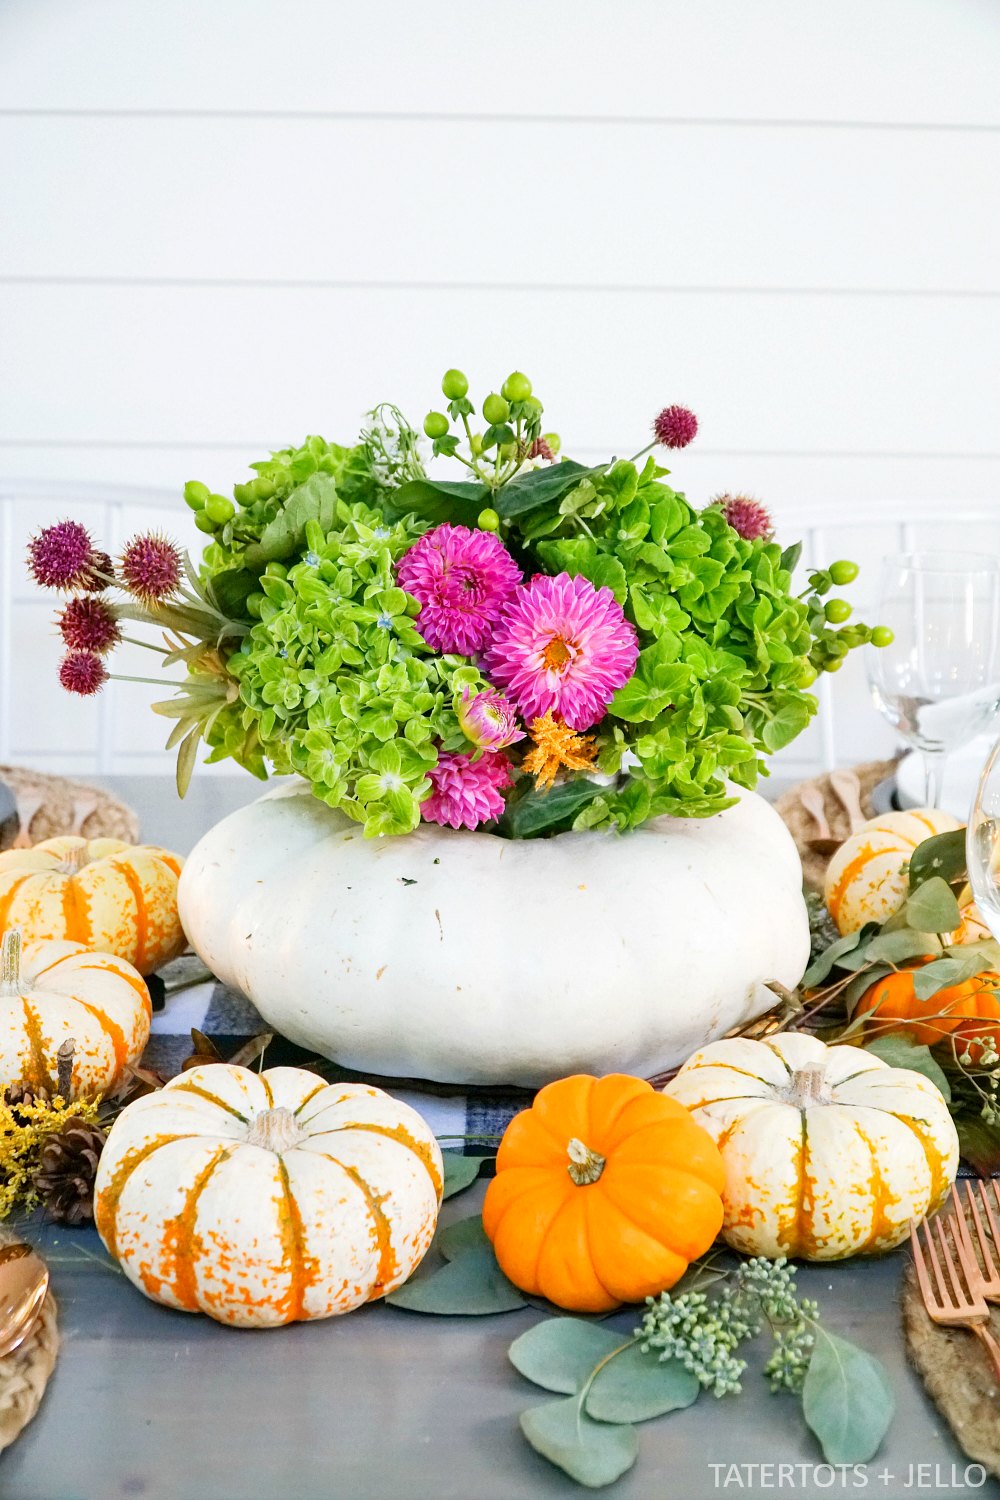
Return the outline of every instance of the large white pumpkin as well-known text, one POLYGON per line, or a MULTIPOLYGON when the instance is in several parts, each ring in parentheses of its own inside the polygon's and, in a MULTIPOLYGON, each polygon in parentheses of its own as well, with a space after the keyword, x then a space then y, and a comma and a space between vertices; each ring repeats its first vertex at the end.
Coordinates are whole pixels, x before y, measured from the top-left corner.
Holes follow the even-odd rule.
POLYGON ((406 837, 367 840, 357 826, 295 783, 227 817, 201 840, 187 861, 178 891, 182 920, 194 948, 215 974, 248 996, 273 1028, 295 1042, 364 1072, 444 1081, 538 1085, 571 1073, 623 1072, 651 1076, 775 1003, 764 981, 797 984, 808 957, 808 930, 797 850, 779 817, 763 799, 745 792, 737 805, 708 820, 659 818, 623 836, 590 832, 519 842, 425 825, 406 837))

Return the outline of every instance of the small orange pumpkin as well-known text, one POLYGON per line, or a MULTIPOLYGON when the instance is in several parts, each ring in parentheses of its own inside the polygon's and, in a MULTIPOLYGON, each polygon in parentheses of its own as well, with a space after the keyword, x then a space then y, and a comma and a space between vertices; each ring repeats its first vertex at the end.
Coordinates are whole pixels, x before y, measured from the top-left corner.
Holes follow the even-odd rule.
POLYGON ((956 1009, 955 1013, 960 1019, 951 1034, 959 1056, 968 1048, 973 1065, 980 1062, 984 1053, 995 1052, 1000 1053, 1000 974, 991 971, 979 975, 972 983, 975 987, 956 1009))
POLYGON ((1000 1004, 995 995, 1000 986, 1000 974, 988 971, 962 983, 941 990, 924 1002, 916 997, 914 986, 914 969, 901 969, 885 976, 871 985, 863 994, 856 1008, 855 1015, 872 1015, 866 1026, 870 1034, 881 1035, 905 1029, 911 1032, 917 1042, 932 1046, 952 1034, 985 1038, 986 1030, 975 1022, 978 1017, 1000 1017, 1000 1004), (969 1018, 969 1028, 962 1025, 965 1017, 969 1018))
POLYGON ((486 1192, 482 1221, 503 1273, 521 1289, 572 1311, 604 1312, 624 1302, 638 1302, 676 1284, 690 1262, 707 1250, 722 1227, 724 1170, 721 1154, 709 1135, 684 1107, 636 1077, 615 1074, 599 1078, 579 1074, 547 1085, 509 1125, 498 1151, 496 1175, 486 1192))

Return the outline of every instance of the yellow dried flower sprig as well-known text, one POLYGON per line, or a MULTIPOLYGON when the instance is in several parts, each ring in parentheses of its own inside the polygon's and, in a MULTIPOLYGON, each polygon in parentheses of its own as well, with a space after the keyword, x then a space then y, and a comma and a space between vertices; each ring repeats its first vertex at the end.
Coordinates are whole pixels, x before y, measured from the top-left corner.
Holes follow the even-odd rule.
POLYGON ((32 1095, 12 1104, 4 1093, 0 1098, 0 1219, 6 1218, 16 1206, 30 1210, 39 1200, 32 1180, 39 1165, 40 1151, 50 1136, 61 1133, 73 1120, 94 1124, 98 1121, 99 1101, 80 1098, 67 1100, 60 1094, 47 1098, 32 1095))

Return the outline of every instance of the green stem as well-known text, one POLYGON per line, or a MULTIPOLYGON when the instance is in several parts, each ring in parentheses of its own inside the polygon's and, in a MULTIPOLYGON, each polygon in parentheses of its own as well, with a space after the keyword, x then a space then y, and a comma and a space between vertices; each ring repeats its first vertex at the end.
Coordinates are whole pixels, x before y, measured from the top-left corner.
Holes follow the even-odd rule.
POLYGON ((655 448, 657 443, 655 439, 645 447, 639 450, 628 462, 635 464, 641 458, 647 454, 655 448))
POLYGON ((168 656, 172 654, 171 652, 150 642, 141 639, 124 635, 120 638, 123 643, 131 644, 151 650, 163 656, 168 656))
POLYGON ((120 674, 108 674, 111 680, 153 685, 158 687, 167 686, 186 690, 190 684, 170 679, 156 679, 120 674))

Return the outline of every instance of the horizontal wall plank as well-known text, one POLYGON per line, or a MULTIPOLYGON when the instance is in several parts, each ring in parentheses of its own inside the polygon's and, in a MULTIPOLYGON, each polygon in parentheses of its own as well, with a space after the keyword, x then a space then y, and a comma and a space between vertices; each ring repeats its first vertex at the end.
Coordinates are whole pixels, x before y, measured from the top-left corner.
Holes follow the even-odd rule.
POLYGON ((1000 341, 1000 301, 664 294, 627 296, 516 293, 139 288, 0 287, 4 356, 0 369, 0 440, 245 442, 287 441, 312 430, 350 436, 364 411, 380 400, 395 399, 419 422, 427 407, 440 401, 437 373, 456 363, 467 369, 477 394, 499 383, 513 366, 527 370, 547 407, 545 420, 572 446, 627 453, 642 446, 655 410, 671 401, 684 401, 700 413, 703 449, 803 453, 916 452, 997 455, 996 356, 1000 341))
POLYGON ((1000 124, 996 79, 1000 17, 994 0, 840 0, 836 5, 790 4, 788 0, 613 0, 508 0, 501 12, 487 4, 457 8, 447 0, 383 0, 377 5, 330 4, 327 0, 177 0, 155 4, 107 0, 8 0, 0 12, 0 100, 9 108, 387 111, 749 118, 753 117, 1000 124))
POLYGON ((660 287, 819 288, 1000 292, 1000 134, 938 133, 915 145, 905 133, 771 128, 613 127, 599 123, 557 128, 528 124, 307 120, 0 117, 0 162, 8 163, 2 194, 6 216, 18 229, 0 242, 0 276, 507 285, 660 287), (502 186, 515 163, 529 162, 538 187, 519 212, 502 186))

